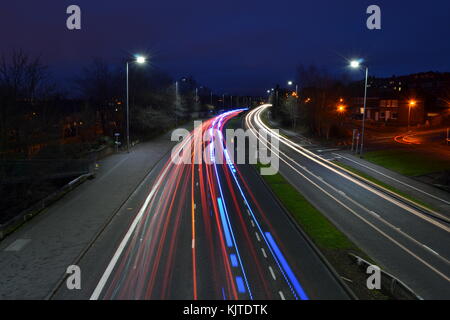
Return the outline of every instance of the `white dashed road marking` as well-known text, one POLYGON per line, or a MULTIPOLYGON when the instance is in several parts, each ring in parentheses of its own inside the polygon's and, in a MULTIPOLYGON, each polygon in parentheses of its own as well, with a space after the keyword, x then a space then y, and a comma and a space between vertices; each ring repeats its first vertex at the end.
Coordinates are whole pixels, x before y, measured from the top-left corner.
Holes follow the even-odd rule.
POLYGON ((263 254, 264 258, 267 258, 267 255, 264 249, 265 248, 261 248, 261 250, 263 254))
POLYGON ((274 280, 276 280, 276 277, 274 272, 271 266, 269 266, 269 270, 274 280))

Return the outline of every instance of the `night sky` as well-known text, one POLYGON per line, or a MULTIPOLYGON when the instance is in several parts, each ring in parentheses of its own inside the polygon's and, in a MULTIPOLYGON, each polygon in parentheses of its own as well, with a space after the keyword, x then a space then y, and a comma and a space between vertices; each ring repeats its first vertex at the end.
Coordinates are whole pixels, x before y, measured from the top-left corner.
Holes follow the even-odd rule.
POLYGON ((28 52, 41 55, 57 79, 69 79, 94 57, 101 57, 114 64, 130 54, 143 52, 151 57, 152 68, 165 70, 175 77, 192 74, 201 84, 211 87, 218 93, 242 94, 246 93, 263 95, 265 90, 277 82, 282 84, 295 76, 295 68, 299 63, 323 66, 336 74, 353 71, 346 69, 346 59, 363 56, 373 75, 387 76, 426 71, 450 71, 450 0, 340 0, 255 1, 251 0, 230 1, 198 0, 70 0, 16 0, 2 2, 0 14, 0 52, 7 52, 11 49, 20 48, 28 52), (66 7, 71 4, 80 5, 82 12, 82 31, 70 31, 66 29, 66 7), (366 28, 366 8, 373 3, 382 8, 382 31, 371 31, 366 28))

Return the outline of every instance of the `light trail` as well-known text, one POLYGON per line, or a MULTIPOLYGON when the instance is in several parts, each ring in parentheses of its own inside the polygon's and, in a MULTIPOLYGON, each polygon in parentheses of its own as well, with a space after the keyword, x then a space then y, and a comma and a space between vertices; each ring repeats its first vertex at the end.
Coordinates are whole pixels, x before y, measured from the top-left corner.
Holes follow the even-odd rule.
MULTIPOLYGON (((353 177, 348 175, 349 171, 345 170, 328 160, 319 157, 319 156, 282 136, 283 135, 278 134, 265 125, 260 118, 261 113, 271 105, 264 105, 252 111, 257 113, 255 114, 251 113, 259 127, 264 129, 268 134, 276 138, 290 148, 305 157, 313 161, 323 167, 333 172, 365 189, 390 202, 434 225, 450 233, 450 227, 446 226, 403 203, 381 192, 353 177), (347 172, 345 174, 341 171, 347 172)), ((447 219, 438 213, 434 212, 432 213, 439 216, 443 219, 447 219)), ((256 132, 256 128, 252 131, 256 132)), ((249 125, 248 121, 246 125, 249 125)))
MULTIPOLYGON (((436 268, 413 252, 405 246, 386 233, 338 199, 303 174, 295 168, 286 160, 281 155, 286 156, 292 163, 299 167, 302 167, 290 157, 280 150, 274 147, 276 152, 277 150, 279 159, 322 192, 327 195, 355 216, 367 224, 383 236, 422 263, 447 281, 450 281, 450 277, 436 268)), ((260 118, 261 112, 271 105, 265 105, 251 111, 247 116, 246 121, 247 127, 251 129, 256 135, 257 129, 251 123, 252 118, 260 127, 268 127, 263 124, 260 118)), ((392 230, 405 236, 410 240, 424 248, 424 245, 405 233, 401 230, 391 225, 392 230)), ((370 213, 370 211, 349 197, 344 196, 362 208, 370 213)), ((267 148, 269 148, 267 139, 259 139, 267 148)), ((447 264, 449 264, 448 260, 441 256, 436 256, 441 260, 447 264)), ((321 183, 325 184, 334 189, 336 189, 331 186, 321 179, 321 183)), ((313 160, 307 155, 299 150, 299 153, 313 160)), ((290 144, 284 143, 288 146, 295 150, 290 144)), ((285 138, 279 135, 281 137, 279 141, 285 142, 281 138, 285 138)), ((386 222, 386 220, 382 220, 382 222, 386 222)), ((314 176, 310 171, 309 173, 314 176)))
MULTIPOLYGON (((183 160, 190 159, 190 163, 177 163, 167 160, 150 191, 118 246, 92 294, 90 299, 164 299, 176 295, 178 286, 188 287, 194 299, 210 298, 237 299, 249 299, 265 297, 287 298, 279 288, 284 281, 291 291, 294 298, 306 298, 298 291, 298 281, 287 263, 270 245, 265 232, 275 233, 245 181, 243 188, 238 180, 243 178, 229 156, 222 132, 226 123, 243 109, 228 112, 206 121, 195 129, 176 146, 173 154, 177 155, 183 160), (186 256, 190 256, 189 274, 193 281, 188 281, 175 271, 175 266, 186 263, 186 256), (269 229, 265 230, 258 221, 252 203, 256 205, 269 229), (262 242, 258 243, 253 234, 257 228, 262 242), (208 159, 211 163, 201 161, 204 147, 208 159), (210 140, 205 144, 202 140, 205 133, 210 133, 210 140), (253 286, 259 290, 254 297, 253 286), (247 192, 253 200, 247 199, 247 192), (273 269, 270 264, 279 267, 273 269)), ((281 253, 282 248, 275 245, 281 253)))

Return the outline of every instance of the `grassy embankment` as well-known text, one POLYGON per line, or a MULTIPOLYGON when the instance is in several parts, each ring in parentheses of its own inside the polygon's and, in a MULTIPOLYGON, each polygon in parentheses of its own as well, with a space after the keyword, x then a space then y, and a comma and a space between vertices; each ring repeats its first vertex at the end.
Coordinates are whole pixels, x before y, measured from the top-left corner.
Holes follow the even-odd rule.
POLYGON ((371 259, 331 222, 290 184, 285 178, 278 173, 272 176, 264 176, 262 177, 267 183, 275 195, 286 209, 293 217, 300 227, 314 243, 334 268, 347 284, 360 299, 388 299, 381 292, 368 290, 366 286, 366 274, 349 258, 348 253, 353 253, 371 262, 371 259))
POLYGON ((407 176, 418 176, 436 172, 438 172, 450 170, 450 161, 436 154, 405 149, 392 149, 390 150, 371 151, 364 154, 364 158, 369 161, 407 176))

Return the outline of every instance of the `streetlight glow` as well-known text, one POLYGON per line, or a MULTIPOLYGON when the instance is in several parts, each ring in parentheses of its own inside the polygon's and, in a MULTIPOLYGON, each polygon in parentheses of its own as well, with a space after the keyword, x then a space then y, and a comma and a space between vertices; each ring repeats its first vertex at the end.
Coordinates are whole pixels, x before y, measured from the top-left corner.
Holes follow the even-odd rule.
POLYGON ((293 83, 292 81, 288 81, 288 85, 290 86, 294 84, 293 83))
POLYGON ((354 60, 350 62, 350 67, 355 68, 359 68, 360 66, 360 62, 356 60, 354 60))
POLYGON ((136 62, 140 64, 142 64, 146 62, 146 58, 142 56, 136 56, 136 62))

